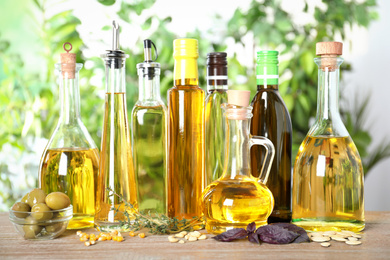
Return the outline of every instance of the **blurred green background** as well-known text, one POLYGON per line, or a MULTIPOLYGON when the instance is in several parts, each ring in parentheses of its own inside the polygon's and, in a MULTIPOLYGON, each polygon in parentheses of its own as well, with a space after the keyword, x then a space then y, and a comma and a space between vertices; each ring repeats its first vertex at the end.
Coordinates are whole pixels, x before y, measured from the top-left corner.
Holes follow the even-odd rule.
MULTIPOLYGON (((88 12, 78 10, 79 1, 34 0, 14 1, 1 1, 0 36, 0 211, 5 211, 28 190, 37 186, 38 168, 40 157, 46 143, 57 122, 59 113, 58 90, 54 66, 58 61, 63 42, 71 42, 79 63, 86 64, 80 74, 80 87, 82 119, 96 143, 100 147, 103 108, 104 84, 104 65, 99 55, 110 48, 112 19, 117 20, 122 27, 121 41, 122 49, 131 56, 126 61, 127 79, 127 107, 130 112, 137 98, 138 82, 136 64, 143 61, 143 39, 150 38, 155 42, 159 52, 158 62, 162 65, 161 93, 165 101, 167 91, 172 85, 173 62, 172 53, 172 41, 183 36, 199 39, 199 66, 200 86, 205 88, 205 69, 206 53, 213 51, 227 51, 229 59, 229 86, 234 89, 250 89, 252 96, 256 93, 255 54, 257 50, 274 49, 280 51, 280 92, 290 112, 293 124, 294 155, 305 136, 316 113, 317 85, 317 68, 313 61, 316 42, 338 40, 346 43, 353 48, 353 44, 348 37, 348 32, 356 26, 366 28, 378 17, 376 0, 348 1, 339 0, 327 1, 300 1, 299 17, 305 17, 305 22, 300 22, 295 11, 289 11, 284 1, 247 1, 243 4, 234 2, 235 10, 228 15, 198 13, 199 20, 206 14, 211 22, 207 28, 187 27, 184 34, 172 30, 175 12, 170 16, 159 15, 155 5, 163 0, 122 0, 88 0, 82 4, 88 6, 88 12), (98 14, 97 10, 106 15, 97 18, 107 24, 95 29, 100 33, 93 33, 82 28, 86 26, 99 26, 90 20, 98 14)), ((341 110, 344 122, 362 157, 366 176, 379 161, 390 156, 390 143, 383 142, 369 153, 367 149, 372 141, 372 136, 364 124, 370 97, 352 97, 341 91, 341 110), (354 99, 353 106, 346 105, 348 99, 354 99)), ((346 60, 342 66, 342 73, 353 69, 353 65, 346 60)), ((183 15, 191 8, 178 8, 174 4, 170 7, 183 15)))

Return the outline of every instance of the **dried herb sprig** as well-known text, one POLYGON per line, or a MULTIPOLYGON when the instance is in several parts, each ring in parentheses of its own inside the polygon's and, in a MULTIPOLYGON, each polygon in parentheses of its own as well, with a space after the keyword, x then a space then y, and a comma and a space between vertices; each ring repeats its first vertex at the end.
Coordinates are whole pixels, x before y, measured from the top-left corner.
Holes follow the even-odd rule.
POLYGON ((119 221, 122 228, 136 231, 144 228, 148 229, 150 233, 155 234, 171 234, 178 233, 182 231, 192 231, 195 227, 199 227, 199 229, 204 229, 204 219, 201 217, 194 217, 191 219, 184 219, 180 220, 175 217, 171 218, 163 214, 157 214, 156 216, 152 216, 149 211, 147 214, 146 212, 137 210, 132 204, 128 202, 120 195, 115 192, 112 189, 108 188, 106 189, 109 193, 109 197, 115 196, 119 198, 125 205, 124 211, 120 210, 119 205, 117 208, 113 207, 112 209, 115 210, 115 214, 121 213, 125 215, 125 220, 119 221))
POLYGON ((240 239, 243 239, 247 237, 250 242, 259 244, 262 242, 273 244, 281 244, 294 243, 311 242, 304 229, 293 224, 287 223, 276 223, 269 225, 262 226, 257 229, 255 223, 253 222, 248 225, 246 229, 242 228, 236 228, 229 230, 212 238, 218 241, 225 242, 229 242, 240 239))

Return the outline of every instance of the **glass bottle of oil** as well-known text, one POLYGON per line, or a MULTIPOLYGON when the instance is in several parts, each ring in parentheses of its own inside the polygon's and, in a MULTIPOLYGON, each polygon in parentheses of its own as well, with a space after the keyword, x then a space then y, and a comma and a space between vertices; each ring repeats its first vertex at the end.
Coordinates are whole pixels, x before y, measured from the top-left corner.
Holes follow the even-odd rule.
MULTIPOLYGON (((273 195, 275 200, 275 206, 271 215, 268 219, 268 223, 279 222, 291 222, 291 176, 292 172, 291 163, 292 137, 292 126, 290 116, 286 106, 278 91, 278 51, 259 51, 257 54, 257 92, 252 101, 251 105, 253 108, 253 117, 251 121, 251 134, 265 137, 272 141, 276 150, 274 159, 267 184, 273 195)), ((264 158, 264 149, 261 147, 254 147, 251 151, 251 159, 252 175, 258 177, 264 158)))
POLYGON ((96 183, 99 171, 98 165, 99 159, 99 152, 94 142, 80 118, 80 99, 78 82, 79 78, 79 72, 83 65, 76 62, 76 55, 69 52, 73 46, 69 43, 65 43, 64 48, 68 53, 61 54, 61 63, 56 64, 56 71, 59 77, 60 95, 60 116, 56 127, 44 151, 40 162, 39 173, 39 186, 47 193, 58 191, 63 192, 68 195, 73 206, 73 217, 68 226, 69 229, 76 229, 93 227, 94 216, 95 212, 95 201, 96 183), (68 50, 65 48, 67 44, 71 47, 68 50))
POLYGON ((227 102, 227 95, 228 85, 227 81, 228 77, 227 72, 227 54, 224 52, 207 53, 207 94, 205 104, 205 183, 205 187, 217 179, 222 175, 224 163, 225 139, 224 132, 225 134, 225 124, 221 105, 227 102))
POLYGON ((139 202, 139 209, 152 214, 166 214, 166 195, 167 141, 167 110, 165 105, 160 96, 160 64, 152 60, 152 48, 153 42, 150 39, 144 40, 144 47, 145 61, 137 65, 139 80, 139 98, 132 111, 132 141, 133 149, 134 169, 138 180, 139 202))
POLYGON ((205 93, 198 85, 198 70, 197 66, 198 50, 198 42, 194 39, 178 39, 174 41, 174 51, 173 55, 175 59, 174 72, 174 87, 168 90, 168 115, 169 119, 168 128, 168 154, 169 158, 167 179, 168 185, 167 195, 168 199, 168 216, 173 217, 190 219, 193 217, 199 217, 202 215, 201 204, 201 197, 204 186, 204 113, 205 93))
POLYGON ((98 230, 107 231, 116 229, 119 230, 124 229, 119 222, 125 220, 125 209, 131 216, 132 210, 125 207, 125 203, 116 196, 110 196, 111 192, 107 192, 107 188, 122 196, 125 200, 133 205, 134 209, 138 208, 136 177, 134 171, 129 128, 127 115, 126 100, 125 71, 125 59, 129 56, 119 49, 119 26, 114 20, 113 25, 113 48, 101 56, 105 60, 106 72, 106 84, 105 109, 103 127, 103 133, 101 143, 100 168, 100 176, 98 180, 97 197, 97 202, 95 218, 95 226, 98 230))
POLYGON ((318 99, 316 120, 301 145, 295 161, 293 176, 293 205, 292 222, 308 230, 320 231, 327 230, 349 230, 354 232, 363 230, 365 226, 364 211, 363 182, 363 168, 359 154, 341 119, 338 102, 339 94, 339 67, 344 59, 336 56, 342 54, 342 42, 321 42, 316 44, 316 52, 321 58, 315 58, 315 63, 319 66, 318 75, 318 99))
POLYGON ((274 200, 271 191, 267 188, 266 184, 274 156, 274 147, 271 141, 264 137, 255 136, 251 136, 249 132, 249 123, 252 116, 252 107, 249 106, 250 91, 228 90, 228 104, 222 105, 225 111, 226 123, 226 158, 223 173, 221 177, 209 185, 203 192, 203 212, 206 219, 206 230, 211 233, 221 233, 233 228, 245 228, 250 222, 255 222, 257 226, 267 225, 267 219, 273 210, 274 200), (251 173, 250 162, 250 148, 255 145, 259 145, 264 146, 266 152, 259 178, 253 177, 251 173))

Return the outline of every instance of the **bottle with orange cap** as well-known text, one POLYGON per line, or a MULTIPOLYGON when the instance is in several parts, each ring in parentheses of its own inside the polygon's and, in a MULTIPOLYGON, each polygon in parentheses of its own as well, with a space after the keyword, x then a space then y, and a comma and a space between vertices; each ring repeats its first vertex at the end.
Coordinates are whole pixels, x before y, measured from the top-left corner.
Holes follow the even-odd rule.
POLYGON ((76 229, 93 227, 94 223, 96 182, 98 177, 99 169, 99 153, 96 145, 81 120, 80 111, 79 76, 79 72, 82 67, 82 63, 76 63, 76 53, 70 53, 72 46, 70 43, 64 43, 64 50, 67 52, 61 54, 61 62, 55 66, 59 79, 60 116, 56 127, 50 138, 41 158, 39 170, 39 187, 47 193, 58 191, 66 193, 69 197, 73 206, 73 217, 68 226, 68 229, 76 229))
POLYGON ((174 71, 174 86, 168 92, 168 154, 167 191, 167 209, 169 217, 176 217, 179 219, 197 217, 202 216, 201 205, 201 195, 204 188, 204 134, 205 130, 204 121, 204 113, 205 93, 198 85, 198 69, 197 65, 198 51, 198 41, 195 39, 178 39, 174 41, 174 51, 173 55, 175 60, 174 71))
POLYGON ((319 66, 318 75, 318 86, 317 113, 315 123, 310 129, 305 139, 300 146, 295 162, 293 176, 293 190, 292 199, 293 203, 292 222, 308 230, 318 231, 335 230, 348 230, 356 232, 363 230, 365 226, 364 211, 364 199, 363 192, 364 184, 362 163, 358 151, 342 121, 339 111, 339 70, 343 59, 338 56, 342 54, 342 42, 319 42, 316 46, 316 54, 321 57, 315 59, 315 63, 319 66))
POLYGON ((226 133, 225 134, 225 162, 222 176, 208 186, 203 193, 203 210, 206 221, 206 228, 209 233, 221 233, 234 228, 246 228, 249 223, 255 222, 257 226, 266 225, 274 206, 274 199, 272 194, 266 185, 274 156, 275 150, 271 141, 264 137, 250 135, 249 126, 250 120, 252 116, 252 108, 249 104, 250 91, 228 90, 228 102, 222 105, 224 112, 226 133), (252 174, 250 160, 250 147, 255 146, 263 146, 265 152, 264 159, 260 175, 255 177, 252 174))

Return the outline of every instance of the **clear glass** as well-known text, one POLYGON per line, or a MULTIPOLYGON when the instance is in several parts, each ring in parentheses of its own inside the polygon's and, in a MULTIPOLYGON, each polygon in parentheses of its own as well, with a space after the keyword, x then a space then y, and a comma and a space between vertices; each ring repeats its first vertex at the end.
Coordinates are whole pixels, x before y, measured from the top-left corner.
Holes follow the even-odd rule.
POLYGON ((208 92, 205 103, 205 187, 217 179, 222 175, 224 163, 225 139, 225 120, 223 115, 223 111, 221 107, 223 103, 227 103, 227 86, 223 86, 211 89, 208 92))
POLYGON ((152 214, 158 213, 161 214, 166 214, 166 183, 167 161, 167 109, 160 96, 160 68, 153 67, 153 63, 141 63, 142 66, 138 68, 139 82, 139 98, 132 111, 132 139, 133 149, 134 169, 138 180, 139 202, 139 209, 152 214))
POLYGON ((56 127, 50 138, 48 143, 45 148, 41 158, 39 170, 39 187, 47 193, 58 191, 63 192, 68 195, 71 200, 73 207, 73 217, 68 225, 68 229, 76 229, 93 227, 94 216, 95 212, 95 201, 96 183, 99 173, 98 163, 99 161, 99 153, 97 148, 81 119, 80 114, 80 99, 78 82, 79 80, 79 72, 83 64, 76 64, 75 73, 74 77, 63 71, 62 64, 56 64, 55 68, 59 79, 60 95, 60 116, 56 127))
POLYGON ((335 57, 324 57, 314 59, 319 68, 318 77, 319 81, 318 92, 318 100, 316 121, 309 131, 305 139, 302 143, 295 161, 293 177, 293 212, 292 219, 293 223, 307 230, 319 231, 332 230, 348 230, 356 232, 363 230, 365 226, 364 211, 364 175, 361 160, 358 152, 341 119, 339 112, 339 67, 344 59, 335 57))
POLYGON ((168 127, 168 152, 169 156, 167 180, 168 184, 168 216, 180 219, 184 218, 189 219, 202 216, 201 203, 201 197, 204 186, 204 115, 205 93, 198 85, 198 77, 197 62, 196 58, 183 58, 175 58, 175 70, 174 87, 168 90, 168 116, 169 120, 168 127))
POLYGON ((273 210, 274 204, 273 195, 266 185, 274 154, 274 146, 267 138, 256 136, 251 136, 249 132, 249 125, 252 107, 242 107, 231 105, 224 105, 226 121, 226 159, 222 176, 207 187, 203 193, 203 212, 206 219, 206 230, 211 233, 221 233, 233 228, 245 228, 250 222, 255 222, 257 226, 267 225, 267 219, 273 210), (259 178, 252 177, 250 163, 250 148, 255 145, 260 145, 264 147, 266 151, 265 160, 259 178))
POLYGON ((108 196, 111 194, 106 190, 109 188, 116 193, 122 196, 127 202, 132 204, 134 209, 138 209, 137 190, 137 182, 133 167, 133 160, 132 156, 130 134, 127 115, 125 79, 125 55, 112 57, 107 56, 105 59, 106 63, 106 85, 105 108, 101 146, 100 167, 100 176, 98 180, 97 201, 95 219, 95 227, 99 230, 105 231, 114 230, 123 230, 124 226, 120 226, 120 222, 126 219, 124 214, 125 210, 131 217, 133 209, 126 208, 124 202, 116 196, 108 196))

